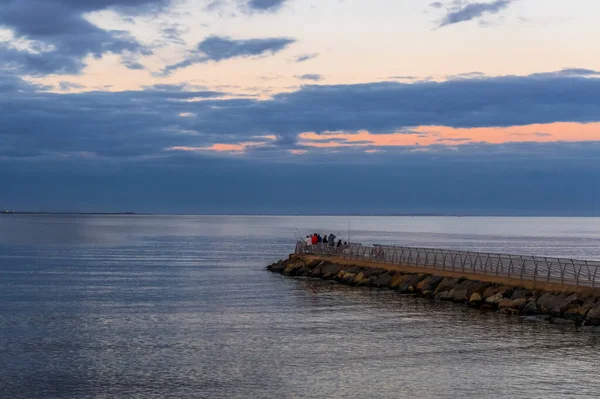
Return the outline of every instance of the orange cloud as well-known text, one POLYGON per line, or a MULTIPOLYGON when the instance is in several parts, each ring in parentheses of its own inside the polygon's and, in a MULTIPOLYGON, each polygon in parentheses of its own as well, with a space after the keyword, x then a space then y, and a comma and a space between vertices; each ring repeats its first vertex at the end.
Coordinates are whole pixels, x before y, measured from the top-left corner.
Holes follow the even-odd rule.
POLYGON ((328 148, 341 147, 368 147, 421 146, 440 145, 455 146, 473 143, 483 143, 498 144, 514 142, 562 142, 600 141, 600 123, 583 124, 579 123, 562 123, 537 124, 522 126, 481 128, 455 128, 443 126, 421 126, 411 129, 406 133, 374 134, 367 131, 361 131, 357 133, 333 133, 319 134, 312 132, 303 133, 299 135, 299 144, 310 147, 328 148))

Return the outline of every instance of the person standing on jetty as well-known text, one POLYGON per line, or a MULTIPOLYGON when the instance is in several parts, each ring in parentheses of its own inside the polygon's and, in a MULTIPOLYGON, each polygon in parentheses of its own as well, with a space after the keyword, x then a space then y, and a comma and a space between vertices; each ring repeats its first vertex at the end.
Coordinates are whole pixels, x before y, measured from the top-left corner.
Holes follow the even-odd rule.
POLYGON ((305 244, 308 245, 312 245, 312 239, 311 237, 307 235, 305 240, 305 244))
POLYGON ((315 234, 317 233, 313 234, 311 238, 312 238, 312 245, 316 245, 318 242, 317 234, 315 234))
POLYGON ((328 245, 331 247, 335 246, 335 240, 336 236, 332 233, 330 233, 328 239, 328 245))

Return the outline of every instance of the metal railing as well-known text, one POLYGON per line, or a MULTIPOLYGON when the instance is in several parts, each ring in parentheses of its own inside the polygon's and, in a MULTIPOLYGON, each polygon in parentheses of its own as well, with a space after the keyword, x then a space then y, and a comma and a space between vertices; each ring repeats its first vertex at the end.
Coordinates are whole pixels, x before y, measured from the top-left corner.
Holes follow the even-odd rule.
POLYGON ((437 270, 506 277, 537 282, 546 282, 577 286, 598 287, 600 278, 600 261, 590 261, 547 257, 459 251, 440 249, 388 246, 366 246, 359 244, 353 244, 337 247, 332 247, 325 244, 309 245, 299 240, 294 251, 298 254, 309 254, 325 256, 335 256, 350 260, 361 260, 418 267, 430 270, 437 270))

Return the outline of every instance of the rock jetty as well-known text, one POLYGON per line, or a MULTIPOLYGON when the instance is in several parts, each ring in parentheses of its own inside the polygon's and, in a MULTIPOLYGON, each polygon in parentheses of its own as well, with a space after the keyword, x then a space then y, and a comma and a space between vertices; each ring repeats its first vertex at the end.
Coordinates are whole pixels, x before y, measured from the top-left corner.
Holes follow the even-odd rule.
POLYGON ((394 290, 402 294, 411 294, 442 301, 450 301, 486 310, 495 311, 510 315, 537 316, 555 324, 592 325, 600 327, 600 292, 595 290, 577 290, 580 292, 557 292, 514 285, 506 285, 499 283, 481 281, 465 277, 452 277, 392 270, 382 267, 336 263, 330 260, 299 255, 291 255, 287 260, 281 260, 267 267, 269 271, 287 276, 316 278, 326 280, 334 280, 345 285, 394 290))

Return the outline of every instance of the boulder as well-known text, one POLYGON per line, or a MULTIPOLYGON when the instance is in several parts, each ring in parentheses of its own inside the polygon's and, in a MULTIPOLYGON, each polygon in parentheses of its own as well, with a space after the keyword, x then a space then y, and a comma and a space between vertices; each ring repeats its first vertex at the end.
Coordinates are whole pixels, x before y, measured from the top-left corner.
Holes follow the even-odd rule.
POLYGON ((322 260, 317 258, 318 259, 313 259, 312 261, 308 262, 306 266, 310 269, 312 270, 323 262, 322 260))
POLYGON ((309 275, 311 277, 321 277, 321 276, 323 273, 323 265, 324 267, 326 263, 324 261, 322 262, 321 262, 313 269, 309 275))
POLYGON ((295 271, 305 266, 306 265, 302 262, 292 262, 288 263, 283 271, 283 274, 291 276, 296 274, 295 271))
POLYGON ((499 302, 504 298, 502 293, 499 292, 495 294, 486 298, 485 301, 487 304, 494 305, 498 305, 499 302))
POLYGON ((456 285, 462 280, 459 278, 449 277, 445 277, 438 285, 435 290, 435 294, 440 293, 444 291, 449 291, 453 289, 455 285, 456 285))
POLYGON ((416 286, 416 290, 422 293, 428 292, 430 291, 434 291, 437 287, 444 279, 444 277, 438 276, 428 276, 419 282, 416 286))
POLYGON ((498 309, 502 309, 510 307, 512 301, 508 298, 503 298, 503 299, 499 301, 497 305, 498 305, 498 309))
POLYGON ((415 287, 418 283, 424 276, 423 274, 415 274, 413 275, 407 275, 410 276, 410 277, 403 281, 397 288, 399 292, 414 292, 415 288, 415 287))
POLYGON ((389 287, 391 281, 395 275, 389 272, 387 272, 378 276, 375 280, 373 284, 374 286, 379 287, 389 287))
POLYGON ((527 299, 523 298, 518 298, 520 299, 511 300, 510 304, 508 307, 512 309, 517 309, 517 310, 524 306, 527 302, 527 299))
POLYGON ((339 273, 340 270, 342 270, 343 266, 336 264, 327 262, 326 264, 322 266, 322 272, 321 277, 324 279, 328 279, 332 278, 339 273))
POLYGON ((563 313, 563 317, 566 318, 575 320, 579 321, 583 321, 592 307, 594 306, 594 297, 590 298, 587 298, 581 305, 576 303, 567 308, 563 313))
POLYGON ((385 273, 389 273, 388 272, 386 269, 378 268, 365 268, 362 270, 366 278, 368 278, 374 276, 378 276, 385 273))
POLYGON ((311 269, 306 265, 303 266, 294 270, 294 275, 297 276, 309 276, 311 272, 311 269))
POLYGON ((282 273, 286 266, 285 261, 283 260, 279 260, 279 261, 271 265, 267 266, 267 270, 268 270, 275 273, 282 273))
POLYGON ((405 280, 409 278, 410 274, 402 275, 404 274, 398 274, 392 278, 390 282, 390 288, 395 289, 397 289, 399 285, 401 285, 405 280))
POLYGON ((587 324, 594 326, 600 326, 600 302, 598 302, 588 311, 586 321, 587 319, 587 324))
POLYGON ((515 300, 519 299, 526 298, 527 294, 527 291, 524 289, 515 289, 512 294, 510 298, 511 300, 515 300))
POLYGON ((525 306, 521 309, 521 314, 526 315, 536 315, 539 313, 539 309, 538 309, 535 301, 531 300, 532 301, 527 302, 525 306))
POLYGON ((564 311, 574 304, 578 304, 580 300, 578 294, 572 294, 567 296, 568 295, 561 296, 550 310, 550 314, 553 316, 558 317, 562 315, 564 311))
POLYGON ((469 304, 473 306, 476 306, 482 303, 482 298, 480 294, 476 292, 472 294, 469 299, 469 304))
POLYGON ((454 302, 467 302, 469 299, 474 287, 479 285, 481 282, 469 280, 465 280, 458 284, 454 288, 454 302))
POLYGON ((503 297, 505 296, 509 298, 512 294, 513 287, 507 286, 492 285, 488 287, 483 291, 482 296, 483 299, 486 300, 491 297, 493 297, 499 294, 503 297))
POLYGON ((436 294, 434 298, 437 300, 446 301, 452 301, 454 298, 454 290, 452 289, 448 291, 443 291, 439 293, 436 294))
POLYGON ((336 275, 335 279, 340 282, 345 284, 349 284, 353 281, 356 276, 355 274, 347 272, 346 270, 342 270, 336 275))
POLYGON ((545 313, 549 312, 549 310, 556 306, 560 301, 561 297, 551 292, 547 292, 540 296, 537 300, 537 306, 545 313))
POLYGON ((362 271, 360 273, 356 275, 357 276, 353 279, 352 283, 356 285, 363 285, 367 280, 367 279, 362 271))

